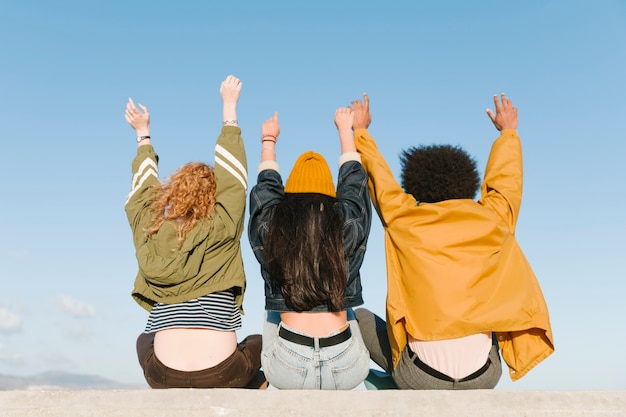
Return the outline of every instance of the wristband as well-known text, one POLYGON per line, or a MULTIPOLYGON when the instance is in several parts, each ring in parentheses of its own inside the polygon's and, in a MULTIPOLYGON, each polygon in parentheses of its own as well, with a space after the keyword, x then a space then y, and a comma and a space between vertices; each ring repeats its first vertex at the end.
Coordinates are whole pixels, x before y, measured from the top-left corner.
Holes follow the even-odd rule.
POLYGON ((136 138, 137 142, 138 143, 146 139, 150 139, 152 137, 148 136, 139 136, 136 138))
POLYGON ((261 140, 263 142, 267 141, 271 141, 275 143, 276 143, 277 139, 277 137, 271 134, 263 134, 261 140), (264 139, 267 137, 271 137, 273 139, 264 139))
POLYGON ((232 120, 225 120, 223 123, 224 126, 237 126, 238 124, 238 120, 234 119, 232 120))

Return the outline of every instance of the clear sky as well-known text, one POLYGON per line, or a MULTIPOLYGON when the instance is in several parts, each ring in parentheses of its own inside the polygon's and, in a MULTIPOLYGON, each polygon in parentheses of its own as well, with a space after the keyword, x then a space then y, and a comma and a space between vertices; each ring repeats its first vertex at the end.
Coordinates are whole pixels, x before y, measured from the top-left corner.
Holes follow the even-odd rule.
MULTIPOLYGON (((122 116, 128 96, 150 108, 153 144, 161 157, 161 177, 193 159, 213 163, 213 146, 221 125, 220 82, 230 73, 244 81, 237 114, 247 146, 250 183, 254 185, 261 147, 260 124, 278 110, 281 126, 277 160, 287 174, 300 153, 312 149, 325 154, 336 177, 339 146, 333 119, 335 109, 368 92, 373 118, 370 130, 395 173, 399 173, 398 153, 412 145, 438 143, 460 145, 476 157, 482 173, 496 131, 485 113, 494 94, 505 92, 519 110, 519 132, 524 149, 525 189, 516 235, 539 280, 550 310, 556 352, 519 381, 512 383, 505 371, 497 389, 594 390, 626 389, 626 279, 625 266, 626 48, 626 1, 503 1, 221 1, 158 2, 154 1, 0 0, 0 374, 29 375, 49 370, 96 374, 125 383, 144 384, 135 353, 135 341, 148 316, 129 296, 137 268, 123 205, 130 186, 130 164, 136 149, 134 133, 122 116)), ((385 290, 383 231, 375 216, 362 274, 366 307, 384 316, 385 290)), ((263 285, 246 236, 242 241, 248 282, 241 338, 262 331, 263 285)))

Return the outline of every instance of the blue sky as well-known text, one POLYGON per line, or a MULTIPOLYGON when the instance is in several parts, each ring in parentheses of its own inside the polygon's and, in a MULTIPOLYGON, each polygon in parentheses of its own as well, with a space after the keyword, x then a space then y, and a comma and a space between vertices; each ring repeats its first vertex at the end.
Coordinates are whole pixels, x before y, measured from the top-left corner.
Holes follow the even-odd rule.
MULTIPOLYGON (((519 132, 524 148, 525 186, 517 236, 541 284, 551 315, 556 352, 515 384, 504 374, 496 389, 601 390, 626 389, 624 318, 626 314, 625 232, 626 80, 626 1, 571 2, 567 1, 365 1, 269 2, 34 1, 0 0, 0 144, 0 231, 0 374, 29 375, 49 370, 96 374, 125 383, 145 384, 135 356, 135 341, 148 315, 130 297, 136 267, 131 237, 122 206, 130 186, 130 163, 136 150, 133 132, 122 117, 128 96, 150 108, 153 142, 161 158, 161 176, 194 159, 213 163, 212 149, 222 121, 218 84, 230 73, 244 81, 237 115, 247 146, 250 184, 255 182, 261 147, 259 140, 261 123, 278 110, 282 127, 277 160, 286 174, 300 153, 311 148, 326 155, 336 176, 339 146, 333 120, 335 109, 368 92, 373 116, 371 132, 395 173, 399 173, 398 153, 412 145, 436 143, 458 144, 475 156, 482 171, 497 133, 485 113, 496 93, 505 92, 519 109, 519 132)), ((362 274, 366 307, 384 316, 385 284, 383 234, 375 217, 362 274)), ((244 306, 246 313, 239 338, 262 331, 263 286, 246 236, 242 241, 248 284, 244 306)))

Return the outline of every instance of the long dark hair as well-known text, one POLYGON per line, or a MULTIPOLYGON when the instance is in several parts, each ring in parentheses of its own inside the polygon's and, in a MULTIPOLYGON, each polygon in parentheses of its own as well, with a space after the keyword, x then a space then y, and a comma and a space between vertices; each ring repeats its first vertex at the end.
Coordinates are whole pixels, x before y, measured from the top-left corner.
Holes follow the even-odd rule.
POLYGON ((344 256, 343 241, 343 216, 336 203, 336 198, 316 193, 287 193, 276 207, 269 225, 268 237, 265 246, 265 252, 268 270, 272 279, 280 286, 286 304, 296 311, 311 311, 315 306, 326 305, 329 311, 339 311, 343 309, 343 298, 347 283, 347 268, 344 256))

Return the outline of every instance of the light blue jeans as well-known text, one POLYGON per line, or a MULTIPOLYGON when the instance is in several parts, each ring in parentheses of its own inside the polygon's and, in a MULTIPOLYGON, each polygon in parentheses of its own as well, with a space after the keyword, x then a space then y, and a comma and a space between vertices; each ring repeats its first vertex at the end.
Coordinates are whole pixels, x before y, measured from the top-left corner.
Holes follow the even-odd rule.
MULTIPOLYGON (((369 372, 370 364, 369 353, 364 344, 360 330, 352 309, 347 309, 348 319, 352 336, 346 341, 333 346, 321 348, 301 345, 285 340, 278 336, 280 325, 293 332, 307 335, 281 323, 280 312, 266 311, 263 335, 263 344, 261 358, 262 368, 269 383, 279 389, 313 389, 336 390, 349 390, 354 388, 364 381, 369 372)), ((328 336, 339 333, 335 332, 328 336)))

